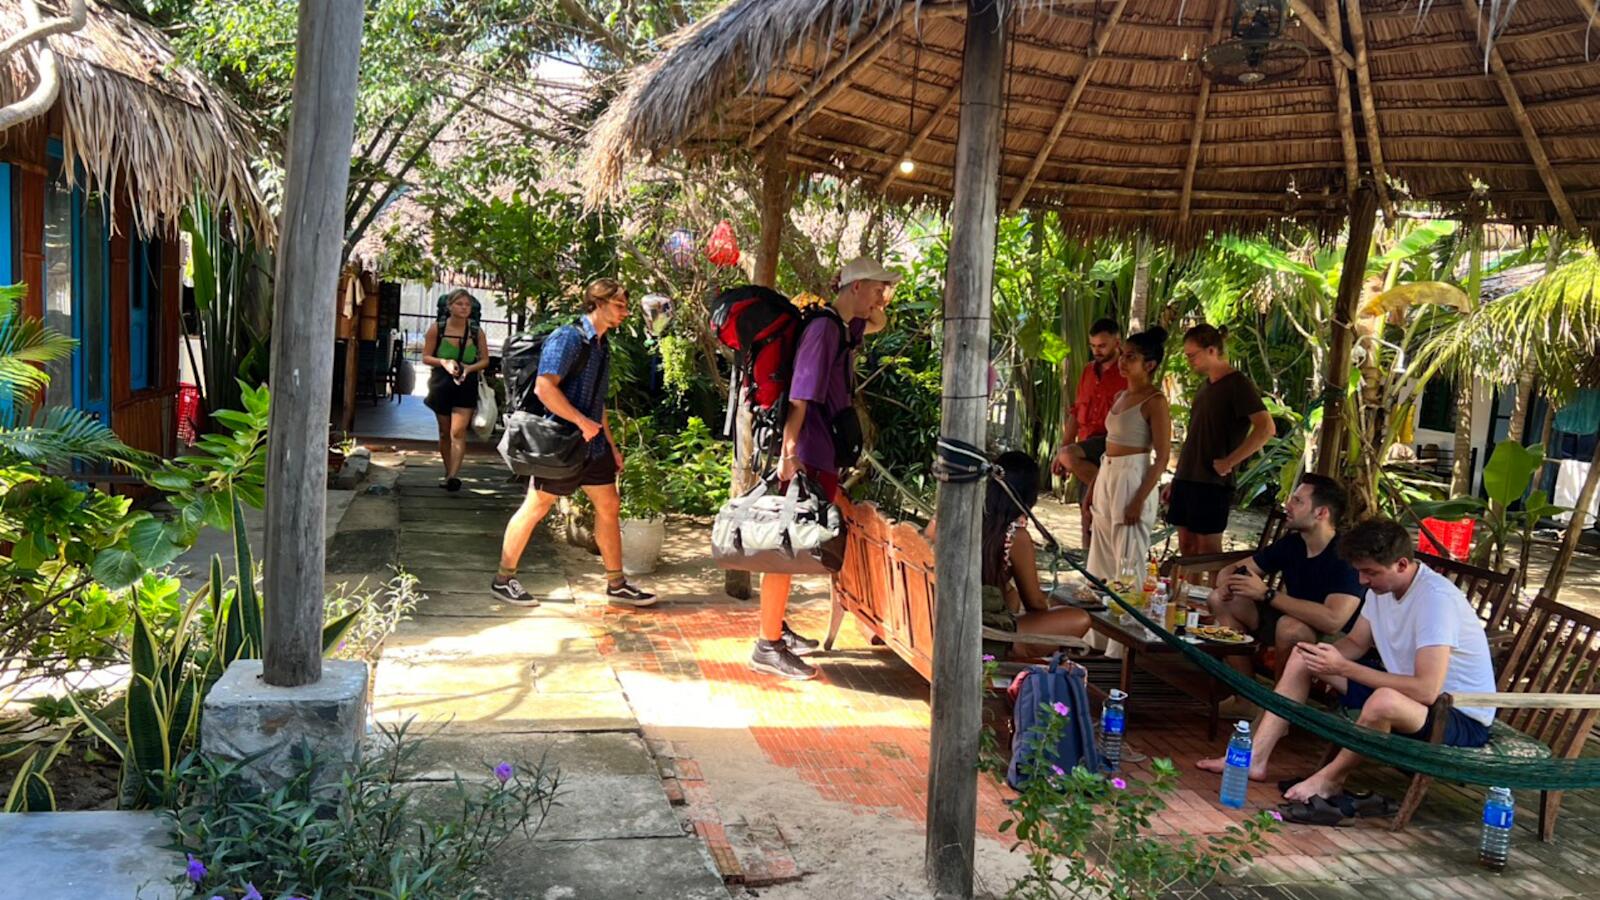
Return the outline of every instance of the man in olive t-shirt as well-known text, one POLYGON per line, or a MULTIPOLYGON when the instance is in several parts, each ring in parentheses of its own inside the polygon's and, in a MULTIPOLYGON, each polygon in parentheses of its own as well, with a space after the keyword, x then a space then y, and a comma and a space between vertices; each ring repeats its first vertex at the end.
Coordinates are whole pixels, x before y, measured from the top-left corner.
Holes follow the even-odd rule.
POLYGON ((1224 333, 1209 325, 1198 325, 1185 333, 1184 354, 1190 366, 1206 378, 1191 404, 1190 417, 1174 480, 1168 488, 1168 522, 1178 529, 1180 555, 1219 553, 1232 499, 1235 470, 1275 434, 1275 426, 1251 380, 1228 364, 1223 351, 1224 333))

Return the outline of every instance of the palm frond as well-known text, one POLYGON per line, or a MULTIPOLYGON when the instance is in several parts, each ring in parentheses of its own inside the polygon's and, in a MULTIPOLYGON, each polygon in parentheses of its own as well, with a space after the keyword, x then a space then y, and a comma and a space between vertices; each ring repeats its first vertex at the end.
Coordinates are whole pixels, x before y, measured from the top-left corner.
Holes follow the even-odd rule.
POLYGON ((20 285, 0 287, 0 397, 13 406, 31 405, 48 384, 49 376, 40 366, 67 357, 76 345, 75 340, 45 327, 40 320, 22 315, 20 301, 25 288, 20 285))
POLYGON ((39 464, 79 462, 111 462, 124 469, 135 470, 144 466, 147 455, 126 446, 111 429, 83 410, 65 407, 46 408, 37 422, 18 428, 0 430, 0 460, 8 458, 39 464))

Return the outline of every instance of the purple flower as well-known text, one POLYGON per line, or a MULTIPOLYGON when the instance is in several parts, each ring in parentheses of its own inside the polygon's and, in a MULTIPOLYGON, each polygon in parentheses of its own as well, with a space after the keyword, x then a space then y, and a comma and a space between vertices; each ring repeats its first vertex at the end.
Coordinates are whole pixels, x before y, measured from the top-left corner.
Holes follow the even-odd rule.
POLYGON ((1065 777, 1066 773, 1061 767, 1052 764, 1051 769, 1053 774, 1059 777, 1065 777))
POLYGON ((1271 810, 1270 814, 1272 818, 1279 822, 1283 822, 1283 815, 1277 810, 1271 810))
POLYGON ((1123 779, 1119 777, 1113 777, 1110 782, 1113 788, 1117 790, 1125 790, 1127 786, 1127 782, 1123 779))
POLYGON ((1064 717, 1070 715, 1070 708, 1064 703, 1057 701, 1051 707, 1056 714, 1064 717))
POLYGON ((500 762, 493 770, 495 776, 501 784, 507 783, 513 776, 514 770, 510 763, 504 762, 500 762))
POLYGON ((263 900, 262 896, 256 887, 251 883, 247 883, 247 889, 241 900, 263 900))
POLYGON ((224 898, 219 895, 214 895, 208 899, 211 900, 224 900, 224 898))
POLYGON ((990 654, 985 654, 981 657, 983 662, 991 662, 995 661, 994 655, 990 654))
POLYGON ((186 870, 186 874, 191 883, 198 884, 207 876, 207 868, 203 863, 192 855, 186 854, 187 863, 186 870))

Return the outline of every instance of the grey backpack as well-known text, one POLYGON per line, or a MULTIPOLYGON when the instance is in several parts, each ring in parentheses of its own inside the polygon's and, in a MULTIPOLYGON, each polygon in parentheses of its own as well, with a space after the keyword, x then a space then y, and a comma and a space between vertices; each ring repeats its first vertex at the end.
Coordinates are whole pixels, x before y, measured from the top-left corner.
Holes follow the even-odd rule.
POLYGON ((711 535, 713 558, 720 568, 778 574, 831 574, 842 569, 846 535, 840 510, 829 502, 811 479, 802 474, 792 480, 783 494, 773 493, 765 480, 743 495, 729 500, 716 515, 711 535))

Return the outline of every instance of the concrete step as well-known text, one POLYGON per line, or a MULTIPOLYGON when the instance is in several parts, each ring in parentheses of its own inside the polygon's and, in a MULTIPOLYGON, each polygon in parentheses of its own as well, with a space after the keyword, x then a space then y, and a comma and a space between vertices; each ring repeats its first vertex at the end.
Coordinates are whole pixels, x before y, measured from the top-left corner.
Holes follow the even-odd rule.
POLYGON ((0 895, 42 900, 139 897, 145 900, 164 900, 179 897, 171 879, 184 874, 185 858, 167 847, 172 840, 168 822, 156 811, 82 811, 72 812, 0 814, 0 860, 5 860, 0 895))

